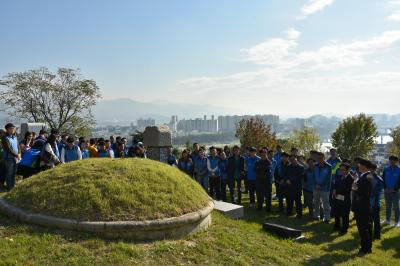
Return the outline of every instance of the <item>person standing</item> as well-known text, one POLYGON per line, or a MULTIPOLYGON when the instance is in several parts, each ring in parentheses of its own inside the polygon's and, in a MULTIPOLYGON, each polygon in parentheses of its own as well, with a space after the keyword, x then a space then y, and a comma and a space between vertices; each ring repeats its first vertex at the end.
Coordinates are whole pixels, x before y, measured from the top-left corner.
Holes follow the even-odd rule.
POLYGON ((108 147, 107 146, 106 141, 102 140, 100 140, 98 144, 98 157, 103 158, 114 158, 113 150, 108 147))
POLYGON ((383 173, 384 187, 384 193, 386 208, 386 220, 382 223, 390 225, 390 223, 392 208, 393 206, 395 218, 395 222, 394 226, 400 227, 399 218, 400 218, 399 199, 399 190, 397 185, 400 180, 400 168, 398 165, 399 159, 395 156, 389 156, 389 166, 385 168, 383 173))
POLYGON ((380 211, 381 203, 380 204, 381 196, 382 192, 384 188, 384 182, 382 178, 376 173, 377 168, 377 164, 372 164, 371 173, 373 176, 372 185, 372 189, 370 201, 371 207, 371 223, 373 227, 373 239, 378 241, 381 237, 380 211))
POLYGON ((227 184, 229 188, 230 188, 228 180, 228 161, 226 157, 226 155, 224 151, 222 151, 219 155, 220 160, 219 161, 218 165, 220 172, 220 180, 221 188, 220 186, 221 196, 221 200, 225 202, 227 201, 226 194, 227 184))
POLYGON ((328 160, 327 159, 327 163, 331 165, 332 169, 332 175, 334 176, 339 168, 342 161, 341 160, 338 156, 337 151, 335 148, 331 148, 330 151, 330 156, 328 160))
POLYGON ((360 159, 358 164, 359 166, 360 175, 354 182, 352 188, 353 193, 352 208, 354 212, 357 226, 360 238, 361 246, 359 253, 360 256, 367 254, 372 253, 372 231, 370 219, 370 201, 372 186, 372 181, 373 177, 369 170, 372 168, 372 163, 369 161, 364 159, 360 159))
POLYGON ((307 208, 308 208, 310 217, 312 218, 313 216, 313 191, 315 179, 314 173, 315 175, 315 164, 314 159, 310 158, 307 161, 308 168, 305 171, 304 183, 303 188, 304 203, 307 208))
POLYGON ((15 181, 17 169, 17 164, 21 159, 17 137, 15 135, 15 127, 11 122, 5 125, 6 134, 3 136, 2 141, 3 150, 4 166, 5 171, 4 172, 6 186, 6 190, 9 191, 15 186, 15 181))
POLYGON ((256 177, 255 166, 256 162, 260 160, 260 158, 257 154, 257 149, 253 147, 252 146, 249 150, 249 155, 245 160, 245 168, 247 171, 247 178, 249 194, 250 202, 250 207, 254 207, 255 203, 255 195, 256 181, 256 177))
POLYGON ((207 166, 208 164, 208 160, 205 156, 203 148, 198 151, 198 156, 196 157, 196 161, 194 164, 194 177, 195 175, 197 181, 203 188, 208 194, 209 190, 209 171, 207 166))
POLYGON ((334 216, 335 218, 334 231, 340 231, 341 234, 346 234, 349 227, 349 218, 351 206, 351 193, 353 181, 354 181, 350 173, 351 167, 348 163, 342 163, 337 173, 337 177, 333 185, 332 190, 332 202, 334 206, 334 216))
POLYGON ((41 160, 40 167, 41 165, 41 170, 45 170, 53 168, 58 164, 60 163, 60 159, 59 158, 60 156, 56 140, 56 136, 52 134, 51 134, 44 145, 41 154, 41 160))
POLYGON ((88 147, 87 143, 84 139, 84 141, 80 141, 79 145, 80 151, 81 149, 82 159, 86 159, 90 158, 90 153, 87 147, 88 147))
POLYGON ((287 214, 287 216, 291 216, 294 204, 295 202, 296 208, 296 217, 301 219, 302 215, 302 204, 301 200, 302 190, 302 181, 304 177, 304 167, 299 164, 297 160, 297 156, 293 154, 290 157, 290 163, 287 169, 287 174, 284 178, 284 180, 286 187, 287 214))
POLYGON ((173 153, 173 149, 172 147, 168 147, 168 152, 167 163, 171 166, 177 167, 177 161, 176 157, 173 153))
POLYGON ((278 199, 279 212, 283 212, 284 210, 283 201, 285 197, 285 184, 284 180, 287 175, 287 171, 289 163, 289 156, 290 155, 285 152, 283 152, 280 158, 280 163, 277 163, 277 166, 275 170, 274 177, 276 190, 276 194, 278 199))
POLYGON ((99 157, 97 143, 96 139, 92 138, 89 141, 88 152, 89 150, 89 156, 90 158, 94 158, 99 157))
POLYGON ((0 128, 0 189, 2 189, 4 188, 5 180, 5 176, 4 159, 4 152, 3 148, 2 141, 3 136, 5 136, 6 132, 4 129, 0 128))
POLYGON ((78 160, 82 160, 82 154, 80 149, 78 145, 75 144, 75 141, 73 137, 68 137, 67 141, 67 145, 64 146, 61 152, 61 154, 60 159, 61 163, 66 163, 78 160))
POLYGON ((24 153, 31 149, 32 146, 34 141, 33 136, 31 132, 27 131, 25 134, 24 139, 19 144, 19 149, 21 153, 21 157, 22 157, 24 153))
POLYGON ((218 199, 216 200, 220 200, 221 194, 220 187, 221 189, 220 176, 219 163, 220 159, 217 155, 217 149, 213 146, 209 148, 209 150, 210 154, 207 159, 207 166, 209 173, 210 193, 210 197, 218 199))
POLYGON ((261 158, 261 159, 257 161, 255 165, 256 179, 256 184, 257 206, 257 210, 262 210, 264 199, 266 203, 266 211, 269 212, 271 211, 272 189, 272 164, 268 157, 268 149, 261 149, 259 153, 261 158))
POLYGON ((324 214, 323 220, 325 223, 329 223, 330 217, 330 209, 329 198, 330 190, 332 175, 332 169, 330 165, 325 161, 325 157, 322 152, 318 152, 317 159, 318 163, 315 167, 315 186, 313 192, 313 200, 314 212, 313 210, 314 219, 318 219, 319 209, 321 201, 324 214))
POLYGON ((178 168, 182 171, 189 175, 189 176, 193 178, 193 171, 194 165, 192 160, 187 150, 186 149, 182 151, 181 157, 178 162, 178 168))
POLYGON ((228 159, 228 167, 227 172, 229 181, 230 197, 231 203, 235 203, 235 186, 237 189, 237 193, 238 195, 236 203, 240 205, 241 203, 241 198, 242 194, 241 189, 241 184, 242 176, 244 175, 244 171, 245 159, 240 154, 240 150, 239 146, 235 145, 232 150, 233 151, 233 155, 228 159))

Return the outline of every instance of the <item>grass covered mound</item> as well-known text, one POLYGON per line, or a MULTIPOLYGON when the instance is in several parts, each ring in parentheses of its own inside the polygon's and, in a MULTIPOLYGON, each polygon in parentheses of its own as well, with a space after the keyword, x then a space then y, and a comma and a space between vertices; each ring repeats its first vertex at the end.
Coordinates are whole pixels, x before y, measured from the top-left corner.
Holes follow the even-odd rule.
POLYGON ((149 220, 173 217, 196 211, 206 206, 209 200, 207 195, 201 187, 191 178, 177 169, 156 161, 141 159, 89 159, 65 164, 50 170, 42 172, 18 184, 16 188, 4 196, 5 200, 12 205, 31 212, 43 214, 55 217, 73 219, 81 221, 130 221, 149 220))

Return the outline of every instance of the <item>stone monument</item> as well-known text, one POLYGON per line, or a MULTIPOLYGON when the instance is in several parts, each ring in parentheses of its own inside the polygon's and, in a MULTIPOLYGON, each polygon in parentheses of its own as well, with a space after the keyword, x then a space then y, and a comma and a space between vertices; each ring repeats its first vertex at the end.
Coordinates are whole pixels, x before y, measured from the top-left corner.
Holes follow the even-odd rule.
POLYGON ((151 126, 146 128, 143 134, 143 143, 147 149, 147 158, 155 160, 162 162, 167 162, 168 154, 168 150, 172 145, 172 136, 171 132, 168 127, 164 126, 151 126))

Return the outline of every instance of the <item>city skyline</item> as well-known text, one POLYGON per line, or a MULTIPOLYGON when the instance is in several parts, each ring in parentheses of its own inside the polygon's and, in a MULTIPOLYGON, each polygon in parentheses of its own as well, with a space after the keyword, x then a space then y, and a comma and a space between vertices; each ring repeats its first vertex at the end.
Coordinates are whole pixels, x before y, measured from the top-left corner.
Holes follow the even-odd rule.
POLYGON ((400 84, 400 73, 398 69, 400 46, 400 1, 357 0, 353 1, 333 0, 269 1, 254 1, 250 4, 228 1, 208 1, 196 2, 174 1, 162 2, 119 1, 115 3, 104 1, 70 1, 66 2, 44 1, 19 1, 1 3, 0 14, 0 33, 4 41, 0 45, 0 78, 10 72, 23 71, 45 66, 54 71, 58 66, 82 69, 83 76, 97 80, 105 99, 131 98, 143 102, 158 102, 206 104, 240 114, 273 113, 283 116, 295 116, 304 117, 319 113, 345 116, 362 112, 369 113, 397 113, 397 100, 395 96, 400 84))

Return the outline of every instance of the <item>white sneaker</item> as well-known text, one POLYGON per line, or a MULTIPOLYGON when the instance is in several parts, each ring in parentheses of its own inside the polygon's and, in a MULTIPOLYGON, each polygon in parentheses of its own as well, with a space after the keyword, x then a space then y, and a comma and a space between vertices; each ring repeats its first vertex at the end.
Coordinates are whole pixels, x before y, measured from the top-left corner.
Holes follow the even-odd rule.
POLYGON ((400 223, 399 221, 396 225, 395 223, 395 227, 400 228, 400 223))
POLYGON ((390 225, 390 221, 386 220, 385 220, 380 223, 383 225, 390 225))

